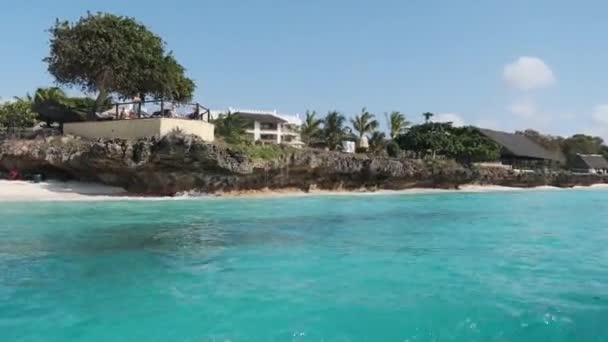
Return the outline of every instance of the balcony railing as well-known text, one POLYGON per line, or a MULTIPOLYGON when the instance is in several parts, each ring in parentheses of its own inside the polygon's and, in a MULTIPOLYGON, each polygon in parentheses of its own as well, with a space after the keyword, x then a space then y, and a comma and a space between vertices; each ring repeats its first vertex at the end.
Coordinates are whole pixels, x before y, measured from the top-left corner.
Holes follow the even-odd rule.
POLYGON ((179 103, 170 101, 158 100, 150 101, 137 101, 114 103, 113 108, 104 112, 104 114, 111 114, 109 118, 116 119, 158 118, 180 118, 194 120, 202 120, 208 122, 211 120, 211 113, 209 109, 199 103, 179 103))

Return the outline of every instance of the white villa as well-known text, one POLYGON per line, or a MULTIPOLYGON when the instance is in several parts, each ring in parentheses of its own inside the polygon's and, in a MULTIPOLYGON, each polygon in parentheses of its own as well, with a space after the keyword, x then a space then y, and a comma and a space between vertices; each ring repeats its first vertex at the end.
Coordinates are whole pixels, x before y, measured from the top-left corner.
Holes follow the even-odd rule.
POLYGON ((268 143, 287 144, 297 146, 303 145, 299 131, 303 121, 296 115, 281 114, 276 111, 267 111, 244 109, 238 109, 229 107, 227 111, 212 111, 212 117, 216 117, 223 113, 230 113, 247 119, 251 124, 246 131, 249 138, 253 141, 260 141, 268 143))

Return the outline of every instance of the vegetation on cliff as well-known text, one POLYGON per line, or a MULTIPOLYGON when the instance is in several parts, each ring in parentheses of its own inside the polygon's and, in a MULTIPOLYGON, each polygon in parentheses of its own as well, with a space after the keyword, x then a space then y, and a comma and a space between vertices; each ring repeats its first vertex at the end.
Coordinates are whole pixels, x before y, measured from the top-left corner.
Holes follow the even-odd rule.
POLYGON ((343 189, 405 189, 415 187, 455 188, 463 184, 475 183, 525 187, 543 185, 567 186, 584 185, 607 181, 606 176, 582 176, 569 173, 547 173, 541 172, 519 173, 501 168, 482 168, 465 165, 452 160, 399 158, 392 158, 368 154, 350 154, 314 149, 283 149, 279 146, 272 147, 277 154, 268 156, 256 156, 255 153, 266 153, 270 150, 254 150, 244 151, 205 142, 193 136, 171 134, 162 138, 143 139, 131 141, 113 139, 92 141, 71 137, 55 137, 44 139, 0 141, 0 174, 16 168, 24 173, 44 173, 48 176, 98 182, 123 187, 133 193, 155 195, 168 195, 191 190, 205 192, 294 188, 305 190, 316 189, 338 190, 343 189))
POLYGON ((547 149, 554 152, 560 152, 565 155, 569 165, 575 160, 576 154, 595 154, 602 155, 606 158, 608 158, 608 147, 602 138, 595 136, 591 136, 583 134, 577 134, 566 138, 558 136, 546 135, 534 130, 528 129, 517 133, 525 135, 547 149))

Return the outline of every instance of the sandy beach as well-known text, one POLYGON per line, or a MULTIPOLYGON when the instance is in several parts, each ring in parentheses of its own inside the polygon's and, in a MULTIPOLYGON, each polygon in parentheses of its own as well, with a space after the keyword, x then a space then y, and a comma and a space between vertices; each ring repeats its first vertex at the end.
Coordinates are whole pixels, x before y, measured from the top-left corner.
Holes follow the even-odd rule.
MULTIPOLYGON (((334 196, 404 195, 450 193, 510 192, 517 191, 532 191, 545 190, 567 191, 568 189, 546 186, 531 188, 521 188, 487 185, 466 185, 457 190, 417 188, 402 190, 388 190, 368 191, 363 189, 356 191, 339 191, 317 190, 306 192, 296 189, 273 190, 269 189, 211 194, 196 192, 181 193, 174 197, 143 197, 130 195, 122 188, 91 183, 50 181, 38 183, 23 181, 14 181, 0 180, 0 202, 45 201, 70 201, 93 200, 148 200, 173 199, 222 198, 261 198, 315 196, 329 195, 334 196)), ((608 189, 608 184, 597 184, 587 187, 575 187, 572 189, 608 189)))
POLYGON ((66 182, 52 181, 36 183, 25 181, 14 181, 0 180, 0 201, 60 201, 83 200, 92 200, 106 198, 111 199, 117 196, 126 196, 127 194, 125 190, 121 188, 102 185, 98 184, 77 182, 66 182))

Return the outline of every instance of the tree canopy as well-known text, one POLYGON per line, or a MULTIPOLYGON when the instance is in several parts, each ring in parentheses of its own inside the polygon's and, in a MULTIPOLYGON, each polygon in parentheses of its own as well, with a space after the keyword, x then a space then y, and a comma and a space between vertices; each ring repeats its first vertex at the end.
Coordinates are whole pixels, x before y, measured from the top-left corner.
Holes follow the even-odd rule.
POLYGON ((608 147, 604 143, 603 138, 581 134, 576 134, 561 141, 562 150, 566 157, 568 162, 572 163, 577 153, 578 154, 601 154, 608 158, 608 147))
POLYGON ((410 125, 410 122, 406 119, 405 115, 398 111, 394 111, 387 115, 387 119, 390 131, 390 138, 393 139, 402 134, 405 133, 406 128, 410 125))
POLYGON ((312 144, 322 139, 322 129, 323 121, 315 116, 317 115, 316 111, 306 111, 306 116, 302 125, 300 133, 302 141, 307 144, 312 144))
MULTIPOLYGON (((74 122, 85 121, 88 114, 96 107, 96 100, 86 97, 68 97, 62 89, 55 87, 48 88, 40 88, 36 90, 33 100, 32 105, 33 110, 38 113, 40 120, 45 122, 49 125, 53 123, 57 123, 62 124, 68 122, 74 122)), ((111 99, 107 97, 104 101, 100 101, 98 110, 101 111, 111 108, 111 99)))
POLYGON ((224 139, 227 143, 234 144, 238 144, 243 142, 245 138, 248 121, 241 117, 232 113, 224 113, 226 114, 221 114, 212 122, 215 126, 215 135, 224 139))
POLYGON ((191 99, 195 86, 194 82, 185 76, 185 70, 170 53, 165 53, 165 42, 133 18, 104 13, 88 14, 74 23, 58 20, 50 29, 50 55, 43 60, 48 64, 48 70, 55 78, 58 84, 78 87, 83 91, 90 93, 97 93, 97 105, 104 101, 108 95, 115 95, 120 98, 128 98, 137 96, 143 99, 147 96, 177 101, 187 101, 191 99))
POLYGON ((374 119, 374 115, 366 110, 366 108, 363 108, 360 115, 356 116, 351 121, 353 127, 358 133, 359 140, 368 133, 372 133, 379 125, 378 121, 374 119))
POLYGON ((346 118, 340 113, 336 111, 330 111, 326 116, 323 121, 324 128, 323 129, 323 136, 326 144, 329 149, 334 150, 338 149, 339 146, 341 146, 343 140, 348 136, 349 132, 345 126, 346 118))
POLYGON ((500 153, 500 147, 487 138, 474 127, 454 127, 449 123, 436 123, 430 122, 420 125, 412 126, 407 133, 397 137, 396 141, 402 149, 416 152, 422 155, 434 155, 438 154, 464 162, 490 161, 499 159, 500 153))
POLYGON ((371 152, 378 153, 385 150, 387 145, 385 134, 384 132, 376 131, 374 131, 371 135, 369 139, 369 151, 371 152))
POLYGON ((13 100, 6 102, 0 104, 0 128, 16 128, 18 129, 32 127, 37 121, 37 114, 32 109, 31 97, 29 95, 25 97, 15 97, 13 100))

